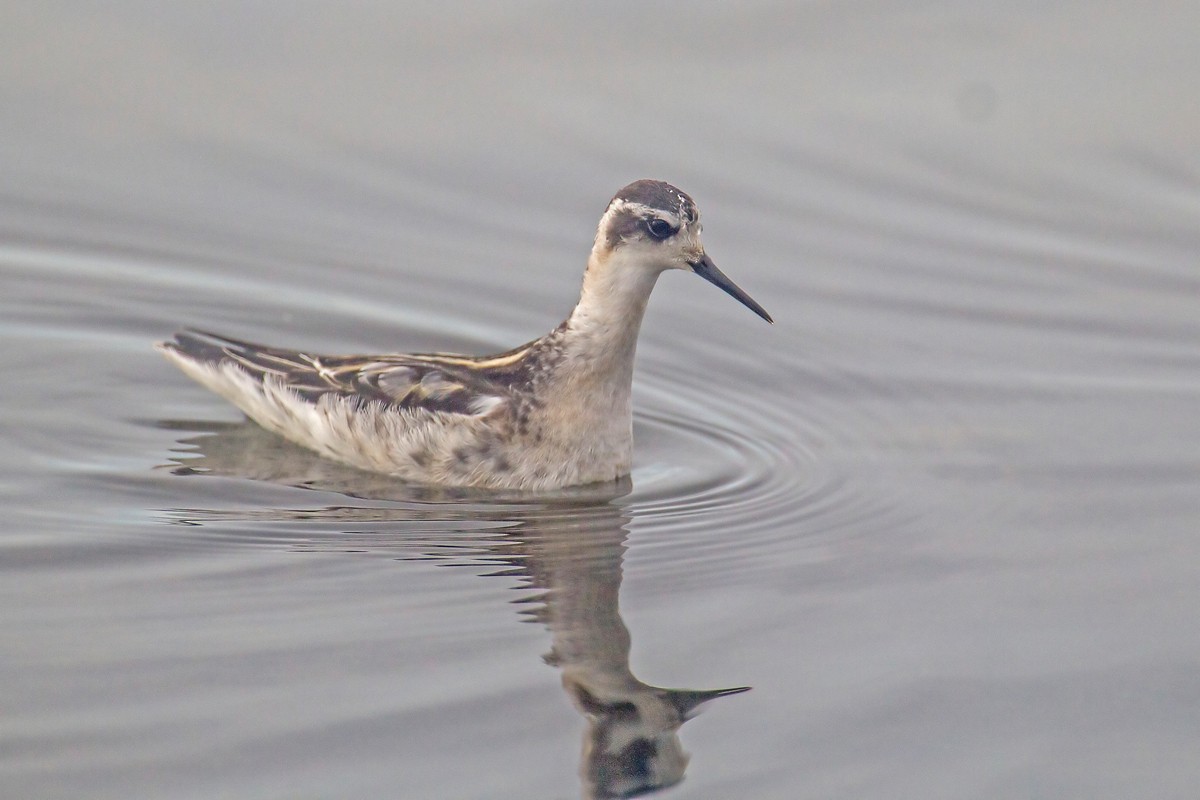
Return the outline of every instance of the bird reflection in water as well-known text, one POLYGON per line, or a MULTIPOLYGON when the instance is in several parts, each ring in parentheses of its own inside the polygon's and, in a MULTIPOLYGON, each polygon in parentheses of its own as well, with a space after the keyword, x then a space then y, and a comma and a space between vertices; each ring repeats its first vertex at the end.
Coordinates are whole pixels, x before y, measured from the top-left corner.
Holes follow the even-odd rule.
MULTIPOLYGON (((631 638, 618 607, 628 519, 619 501, 630 489, 628 480, 615 486, 566 490, 533 498, 406 486, 386 477, 358 471, 321 459, 250 424, 163 422, 164 427, 208 433, 180 440, 183 449, 169 468, 180 474, 205 474, 244 478, 336 492, 373 501, 393 501, 385 506, 331 509, 321 520, 334 518, 355 524, 354 548, 418 550, 421 558, 444 558, 462 564, 463 550, 459 544, 447 546, 443 524, 439 538, 420 541, 406 535, 399 542, 393 534, 406 523, 468 521, 480 563, 494 568, 488 572, 518 578, 538 594, 522 602, 522 615, 547 627, 553 643, 544 660, 561 671, 563 688, 586 722, 579 770, 584 798, 627 798, 671 786, 683 779, 689 758, 678 736, 679 729, 705 702, 746 691, 749 687, 708 690, 669 689, 648 685, 633 675, 629 665, 631 638), (478 537, 478 523, 487 523, 488 537, 478 537), (360 533, 366 522, 372 523, 372 533, 360 533), (510 567, 496 572, 497 563, 510 567), (505 533, 496 537, 496 525, 505 533)), ((311 546, 346 547, 346 537, 318 533, 311 546)), ((179 510, 182 519, 195 520, 206 515, 201 509, 179 510)))

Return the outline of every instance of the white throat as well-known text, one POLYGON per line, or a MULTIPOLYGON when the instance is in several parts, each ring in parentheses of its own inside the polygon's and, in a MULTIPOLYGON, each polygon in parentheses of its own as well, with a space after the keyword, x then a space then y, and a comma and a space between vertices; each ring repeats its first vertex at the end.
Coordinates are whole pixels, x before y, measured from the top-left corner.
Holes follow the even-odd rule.
POLYGON ((631 376, 638 335, 649 297, 662 270, 634 261, 624 247, 609 252, 596 247, 592 252, 584 278, 579 301, 569 319, 573 355, 591 360, 596 370, 610 371, 610 378, 625 377, 620 373, 627 372, 631 376))

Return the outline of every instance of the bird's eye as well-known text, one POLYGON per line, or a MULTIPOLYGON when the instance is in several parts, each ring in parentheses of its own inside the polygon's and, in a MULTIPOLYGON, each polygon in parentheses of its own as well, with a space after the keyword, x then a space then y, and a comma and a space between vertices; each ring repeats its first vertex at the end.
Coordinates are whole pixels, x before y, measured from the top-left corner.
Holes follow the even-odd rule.
POLYGON ((646 221, 647 230, 652 237, 657 240, 665 240, 676 233, 676 228, 664 219, 658 218, 652 218, 646 221))

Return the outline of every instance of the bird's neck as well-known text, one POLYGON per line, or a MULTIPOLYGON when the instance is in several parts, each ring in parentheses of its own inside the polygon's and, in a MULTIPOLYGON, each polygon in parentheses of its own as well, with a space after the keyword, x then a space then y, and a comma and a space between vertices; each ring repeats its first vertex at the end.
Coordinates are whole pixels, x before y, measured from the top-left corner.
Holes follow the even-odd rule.
POLYGON ((587 480, 609 480, 629 473, 632 461, 632 379, 637 339, 649 296, 659 273, 636 263, 621 263, 619 255, 593 253, 586 270, 579 302, 566 322, 545 340, 557 354, 553 369, 546 374, 541 391, 540 426, 545 440, 563 447, 587 480))
POLYGON ((585 273, 579 301, 567 322, 568 338, 568 357, 577 362, 576 369, 586 369, 605 379, 622 381, 627 387, 631 381, 637 340, 649 297, 660 273, 637 264, 622 263, 623 254, 593 250, 585 273))

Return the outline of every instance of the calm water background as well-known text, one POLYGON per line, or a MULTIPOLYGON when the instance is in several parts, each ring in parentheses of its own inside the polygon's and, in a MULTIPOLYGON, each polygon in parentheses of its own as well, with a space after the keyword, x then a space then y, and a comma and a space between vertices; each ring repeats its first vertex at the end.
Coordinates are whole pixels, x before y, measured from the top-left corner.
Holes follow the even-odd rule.
POLYGON ((586 709, 585 692, 640 706, 644 734, 658 736, 660 783, 681 777, 675 746, 692 754, 677 798, 1195 798, 1200 780, 1200 80, 1198 3, 889 3, 594 6, 268 3, 124 3, 112 8, 7 3, 0 13, 0 572, 0 796, 18 798, 496 798, 581 796, 609 766, 584 744, 624 724, 586 709), (673 180, 700 202, 710 254, 777 318, 773 328, 694 277, 665 275, 652 301, 638 356, 635 472, 620 491, 532 499, 440 496, 326 464, 265 434, 161 360, 149 346, 183 324, 314 351, 500 350, 548 330, 570 310, 598 215, 613 190, 639 176, 673 180), (715 701, 679 731, 659 687, 742 687, 753 692, 715 701))

